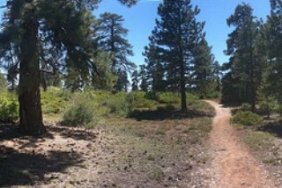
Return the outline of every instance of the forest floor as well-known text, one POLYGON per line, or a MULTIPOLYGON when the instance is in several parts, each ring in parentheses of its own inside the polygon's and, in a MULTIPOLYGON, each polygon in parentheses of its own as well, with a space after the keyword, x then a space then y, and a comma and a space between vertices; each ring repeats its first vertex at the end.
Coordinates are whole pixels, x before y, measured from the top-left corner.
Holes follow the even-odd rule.
POLYGON ((267 188, 279 187, 281 183, 275 181, 281 174, 281 165, 276 165, 282 160, 267 160, 269 164, 263 164, 264 160, 259 156, 269 150, 269 142, 261 149, 263 144, 259 143, 259 148, 251 146, 257 144, 252 142, 253 137, 257 138, 253 130, 238 128, 230 125, 229 121, 231 116, 230 108, 224 108, 212 101, 207 102, 216 109, 216 115, 212 122, 213 112, 210 108, 204 113, 187 116, 172 112, 166 113, 155 111, 141 111, 131 118, 118 118, 110 117, 93 129, 65 127, 54 123, 47 126, 48 134, 38 138, 24 136, 17 134, 13 125, 0 125, 0 187, 96 187, 161 188, 166 187, 189 188, 196 187, 203 188, 207 187, 232 188, 242 187, 267 188))
POLYGON ((214 113, 213 109, 206 105, 209 112, 189 116, 173 112, 146 111, 136 112, 134 118, 118 118, 110 117, 93 129, 89 129, 65 127, 55 124, 47 126, 48 134, 38 138, 17 135, 14 126, 0 125, 0 187, 89 187, 152 188, 175 187, 208 187, 210 180, 209 167, 211 162, 206 142, 209 134, 214 113))

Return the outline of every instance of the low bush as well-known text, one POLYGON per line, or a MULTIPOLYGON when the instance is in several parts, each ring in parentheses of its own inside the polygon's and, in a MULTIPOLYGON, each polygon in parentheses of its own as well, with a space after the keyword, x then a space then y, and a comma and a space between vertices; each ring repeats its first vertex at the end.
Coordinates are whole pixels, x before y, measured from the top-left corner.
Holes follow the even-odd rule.
POLYGON ((159 101, 160 103, 171 104, 179 104, 180 102, 180 96, 177 95, 177 94, 170 92, 163 92, 159 94, 159 101))
POLYGON ((133 109, 152 109, 156 107, 158 103, 157 101, 150 99, 149 100, 146 96, 145 98, 146 94, 147 93, 143 92, 137 91, 139 92, 133 92, 129 94, 128 95, 129 98, 131 98, 132 106, 133 109))
POLYGON ((84 126, 88 127, 90 123, 92 128, 97 121, 97 117, 96 116, 96 120, 94 115, 95 109, 95 107, 92 101, 92 97, 87 93, 83 93, 85 94, 78 94, 75 96, 72 104, 68 106, 63 116, 63 120, 62 124, 64 125, 71 126, 84 126))
POLYGON ((252 112, 248 111, 239 111, 233 116, 232 121, 232 123, 243 125, 248 125, 246 126, 253 125, 258 125, 262 123, 263 119, 258 115, 252 112))
POLYGON ((196 95, 191 93, 187 93, 186 96, 188 105, 190 105, 198 101, 199 99, 200 98, 196 95))
POLYGON ((126 93, 118 93, 114 95, 106 101, 105 100, 105 105, 109 108, 110 112, 111 113, 120 116, 127 116, 132 110, 133 103, 133 99, 131 95, 127 95, 126 93))
POLYGON ((41 97, 42 109, 44 114, 55 114, 63 112, 67 103, 67 101, 69 101, 71 97, 70 93, 59 88, 51 87, 47 89, 48 90, 41 93, 41 97))
POLYGON ((0 121, 5 122, 12 122, 18 119, 18 103, 15 95, 8 93, 1 93, 0 96, 0 121))

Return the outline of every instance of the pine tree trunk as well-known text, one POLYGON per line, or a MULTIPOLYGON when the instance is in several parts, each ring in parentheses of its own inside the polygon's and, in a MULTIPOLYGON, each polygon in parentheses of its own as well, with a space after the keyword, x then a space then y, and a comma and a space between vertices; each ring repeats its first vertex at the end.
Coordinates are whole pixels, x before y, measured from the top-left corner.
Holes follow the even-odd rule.
POLYGON ((23 32, 23 37, 21 43, 20 71, 19 88, 19 103, 20 123, 19 128, 22 133, 30 135, 37 135, 42 134, 45 130, 43 123, 40 96, 40 71, 38 53, 38 24, 34 18, 30 17, 25 20, 22 26, 23 32))
POLYGON ((183 112, 187 112, 186 94, 186 88, 185 84, 186 86, 185 77, 185 67, 183 62, 182 61, 180 68, 180 84, 181 100, 181 111, 183 112))
MULTIPOLYGON (((256 88, 254 78, 255 80, 254 76, 255 78, 254 71, 254 60, 253 53, 253 49, 251 46, 250 51, 250 75, 251 79, 250 77, 251 83, 251 107, 252 112, 255 112, 256 108, 256 88)), ((250 39, 252 44, 253 42, 253 38, 251 34, 250 39)))

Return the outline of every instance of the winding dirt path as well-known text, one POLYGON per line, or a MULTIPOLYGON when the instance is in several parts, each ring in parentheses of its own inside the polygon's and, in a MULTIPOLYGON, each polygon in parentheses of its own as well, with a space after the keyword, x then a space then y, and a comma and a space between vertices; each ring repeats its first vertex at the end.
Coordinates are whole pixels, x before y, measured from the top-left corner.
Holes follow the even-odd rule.
POLYGON ((212 163, 212 173, 215 178, 214 185, 211 185, 211 187, 222 188, 243 188, 247 187, 254 188, 273 188, 275 187, 271 180, 269 179, 265 170, 262 164, 257 161, 250 153, 245 145, 241 142, 237 131, 230 124, 230 118, 231 116, 230 109, 221 107, 218 103, 211 101, 206 101, 216 109, 216 115, 213 121, 213 129, 210 135, 210 141, 211 149, 214 154, 214 159, 212 163))

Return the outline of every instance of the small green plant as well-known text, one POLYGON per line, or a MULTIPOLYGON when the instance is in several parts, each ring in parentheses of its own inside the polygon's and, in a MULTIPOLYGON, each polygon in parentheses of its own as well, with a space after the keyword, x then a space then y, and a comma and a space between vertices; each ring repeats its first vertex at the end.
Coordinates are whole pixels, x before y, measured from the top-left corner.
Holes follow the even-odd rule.
POLYGON ((258 115, 252 112, 248 111, 240 111, 238 112, 233 116, 232 121, 233 123, 237 124, 250 126, 251 125, 260 125, 262 123, 263 119, 258 115))
POLYGON ((7 93, 1 93, 0 96, 0 121, 7 122, 12 122, 18 119, 18 103, 15 96, 11 94, 7 93))

